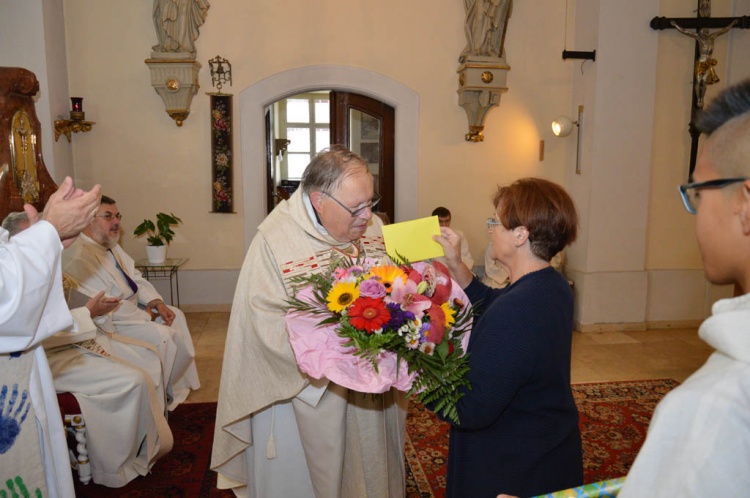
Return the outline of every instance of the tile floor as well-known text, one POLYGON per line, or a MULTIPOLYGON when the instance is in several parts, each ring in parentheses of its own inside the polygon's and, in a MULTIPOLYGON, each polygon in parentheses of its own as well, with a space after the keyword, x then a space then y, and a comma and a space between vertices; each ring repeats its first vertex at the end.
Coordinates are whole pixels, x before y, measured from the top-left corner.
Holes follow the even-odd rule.
MULTIPOLYGON (((681 382, 704 363, 713 350, 698 338, 696 329, 666 329, 641 331, 574 333, 572 372, 573 383, 658 378, 671 378, 681 382)), ((196 361, 202 388, 190 394, 187 402, 217 401, 225 337, 229 319, 229 312, 188 312, 186 315, 196 349, 196 361)))

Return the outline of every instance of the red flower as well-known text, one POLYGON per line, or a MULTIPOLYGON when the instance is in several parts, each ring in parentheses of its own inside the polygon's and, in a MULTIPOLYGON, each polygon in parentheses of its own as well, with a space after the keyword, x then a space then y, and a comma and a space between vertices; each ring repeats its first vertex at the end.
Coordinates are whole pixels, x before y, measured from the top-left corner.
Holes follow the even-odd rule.
POLYGON ((437 261, 432 263, 438 274, 435 290, 431 298, 433 302, 439 305, 447 302, 452 290, 452 283, 449 271, 445 265, 437 261))
POLYGON ((364 297, 359 297, 352 305, 348 312, 351 325, 358 329, 371 333, 379 329, 390 321, 390 312, 383 301, 379 299, 364 297))
POLYGON ((425 335, 428 341, 438 345, 443 342, 445 331, 445 313, 441 307, 433 304, 427 311, 427 315, 430 317, 429 328, 425 335))

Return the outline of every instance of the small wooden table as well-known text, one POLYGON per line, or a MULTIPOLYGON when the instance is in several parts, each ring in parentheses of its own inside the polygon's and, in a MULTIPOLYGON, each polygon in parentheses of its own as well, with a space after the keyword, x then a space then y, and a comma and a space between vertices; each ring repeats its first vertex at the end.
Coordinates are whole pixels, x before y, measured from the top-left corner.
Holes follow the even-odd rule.
POLYGON ((170 304, 174 306, 174 293, 176 290, 177 302, 177 307, 180 308, 179 283, 178 271, 180 267, 190 259, 186 258, 179 258, 173 259, 167 258, 163 263, 151 263, 146 259, 142 259, 135 262, 135 266, 147 280, 169 280, 170 290, 170 304))

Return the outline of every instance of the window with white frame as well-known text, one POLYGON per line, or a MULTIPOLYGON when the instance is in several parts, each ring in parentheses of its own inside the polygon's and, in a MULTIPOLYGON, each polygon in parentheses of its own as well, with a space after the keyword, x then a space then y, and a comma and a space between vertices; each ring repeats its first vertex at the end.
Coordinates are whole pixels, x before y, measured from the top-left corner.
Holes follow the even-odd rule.
POLYGON ((278 102, 278 116, 279 136, 290 140, 281 165, 282 179, 299 180, 314 154, 330 146, 330 101, 329 92, 312 92, 293 96, 278 102))

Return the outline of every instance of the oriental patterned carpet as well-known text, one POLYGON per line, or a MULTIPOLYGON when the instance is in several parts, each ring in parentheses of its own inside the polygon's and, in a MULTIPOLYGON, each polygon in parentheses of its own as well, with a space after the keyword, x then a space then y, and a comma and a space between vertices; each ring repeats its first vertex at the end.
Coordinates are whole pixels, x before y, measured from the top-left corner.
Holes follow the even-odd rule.
MULTIPOLYGON (((580 413, 580 425, 583 438, 585 482, 589 483, 625 475, 630 467, 643 441, 654 408, 664 395, 679 384, 674 379, 575 384, 573 390, 580 413)), ((119 497, 125 498, 229 498, 234 495, 228 491, 216 489, 216 474, 209 469, 210 456, 215 418, 216 403, 181 404, 170 416, 169 423, 174 435, 175 442, 173 450, 156 464, 149 475, 137 478, 123 488, 113 489, 93 484, 81 485, 76 476, 76 497, 81 498, 119 497)), ((407 498, 440 498, 444 497, 448 442, 447 425, 417 403, 411 402, 409 411, 406 446, 407 498)))
POLYGON ((95 484, 82 485, 74 472, 76 498, 234 498, 233 492, 216 489, 216 473, 209 469, 210 457, 215 421, 216 403, 191 403, 179 405, 170 415, 169 424, 174 436, 174 445, 172 451, 160 459, 154 466, 149 475, 136 478, 124 487, 115 489, 95 484))
MULTIPOLYGON (((573 391, 580 414, 580 425, 583 442, 584 464, 584 482, 589 483, 626 475, 642 444, 655 406, 665 395, 680 383, 670 379, 574 384, 573 391)), ((406 457, 407 465, 407 498, 440 498, 444 497, 448 442, 448 425, 417 403, 411 403, 407 425, 406 457)))

